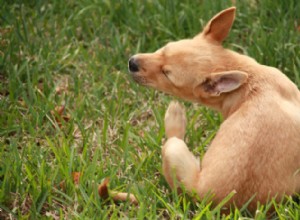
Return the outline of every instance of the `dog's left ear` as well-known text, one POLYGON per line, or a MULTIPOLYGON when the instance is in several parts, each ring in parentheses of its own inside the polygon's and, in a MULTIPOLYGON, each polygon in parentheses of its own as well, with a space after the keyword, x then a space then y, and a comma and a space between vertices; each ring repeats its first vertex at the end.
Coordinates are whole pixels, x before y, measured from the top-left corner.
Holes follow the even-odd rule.
POLYGON ((216 42, 221 44, 225 38, 226 38, 229 33, 234 21, 236 8, 235 7, 231 7, 229 8, 224 10, 219 13, 212 18, 205 27, 202 33, 202 35, 206 38, 208 38, 216 42))
POLYGON ((196 96, 209 97, 214 97, 218 96, 223 93, 228 93, 233 91, 237 89, 243 85, 246 81, 249 75, 245 72, 239 71, 234 71, 236 70, 232 71, 229 71, 213 73, 205 78, 204 81, 194 88, 194 93, 196 96))

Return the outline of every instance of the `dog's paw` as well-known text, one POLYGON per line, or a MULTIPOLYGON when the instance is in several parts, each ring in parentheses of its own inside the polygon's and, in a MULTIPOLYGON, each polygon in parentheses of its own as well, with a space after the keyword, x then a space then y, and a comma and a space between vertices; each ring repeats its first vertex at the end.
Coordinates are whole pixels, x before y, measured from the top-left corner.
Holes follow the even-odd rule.
POLYGON ((169 138, 174 137, 174 136, 183 140, 186 128, 186 120, 185 111, 183 107, 177 102, 172 101, 169 105, 169 106, 166 112, 164 122, 165 120, 165 130, 167 138, 169 138))

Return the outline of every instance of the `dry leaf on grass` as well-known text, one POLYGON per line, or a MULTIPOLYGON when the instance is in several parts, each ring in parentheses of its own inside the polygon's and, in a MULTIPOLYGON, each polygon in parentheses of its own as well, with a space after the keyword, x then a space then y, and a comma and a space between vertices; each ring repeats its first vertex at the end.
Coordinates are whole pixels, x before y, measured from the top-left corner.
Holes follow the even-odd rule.
POLYGON ((98 193, 101 198, 106 199, 110 197, 111 197, 114 202, 120 202, 129 201, 131 204, 138 205, 138 202, 136 198, 133 194, 129 193, 113 191, 110 191, 108 186, 109 182, 109 179, 107 178, 99 185, 98 189, 98 193))
POLYGON ((65 113, 65 106, 63 105, 59 106, 56 106, 54 110, 51 111, 51 114, 54 116, 57 123, 60 128, 62 127, 62 120, 66 122, 68 122, 70 119, 71 118, 69 114, 65 113))
POLYGON ((64 110, 65 110, 65 106, 63 105, 61 106, 56 106, 55 108, 55 112, 59 115, 61 116, 62 115, 64 110))
POLYGON ((78 185, 80 180, 81 173, 79 172, 73 172, 72 174, 73 180, 75 185, 78 185))
MULTIPOLYGON (((81 175, 81 172, 72 172, 72 179, 75 185, 77 186, 79 184, 81 175)), ((65 184, 66 186, 65 180, 62 180, 59 184, 60 189, 62 189, 64 191, 66 187, 65 184)))
POLYGON ((66 189, 65 184, 65 180, 62 180, 59 184, 60 189, 63 191, 65 191, 65 187, 66 189))
POLYGON ((109 197, 108 187, 109 179, 110 178, 106 178, 98 187, 98 193, 101 198, 106 199, 109 197))

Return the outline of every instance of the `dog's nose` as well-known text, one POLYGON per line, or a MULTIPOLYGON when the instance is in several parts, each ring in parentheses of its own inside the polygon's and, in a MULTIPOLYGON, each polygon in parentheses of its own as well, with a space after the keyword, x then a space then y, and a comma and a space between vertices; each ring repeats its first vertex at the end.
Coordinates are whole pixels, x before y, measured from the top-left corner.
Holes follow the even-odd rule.
POLYGON ((128 65, 129 70, 132 72, 138 72, 139 70, 139 66, 137 60, 133 57, 132 56, 129 60, 128 65))

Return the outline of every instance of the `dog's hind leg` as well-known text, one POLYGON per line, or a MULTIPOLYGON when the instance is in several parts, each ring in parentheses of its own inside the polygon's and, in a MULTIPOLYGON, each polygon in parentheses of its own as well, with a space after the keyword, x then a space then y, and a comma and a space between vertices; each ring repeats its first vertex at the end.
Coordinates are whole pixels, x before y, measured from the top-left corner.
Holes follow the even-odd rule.
POLYGON ((172 188, 178 189, 180 186, 177 185, 176 182, 184 186, 187 191, 192 192, 196 190, 196 186, 198 181, 200 171, 200 167, 198 159, 191 153, 183 140, 185 131, 186 123, 185 111, 179 104, 175 102, 171 102, 166 113, 165 118, 165 125, 166 135, 168 139, 164 145, 162 149, 163 167, 163 172, 166 179, 169 184, 172 188))

